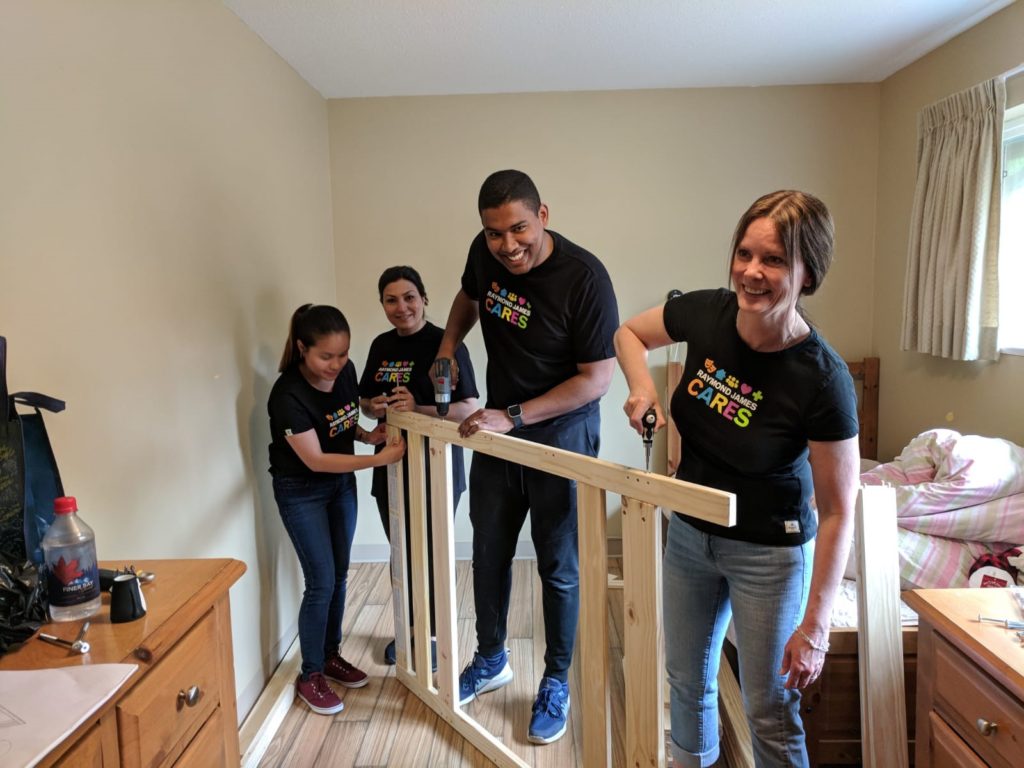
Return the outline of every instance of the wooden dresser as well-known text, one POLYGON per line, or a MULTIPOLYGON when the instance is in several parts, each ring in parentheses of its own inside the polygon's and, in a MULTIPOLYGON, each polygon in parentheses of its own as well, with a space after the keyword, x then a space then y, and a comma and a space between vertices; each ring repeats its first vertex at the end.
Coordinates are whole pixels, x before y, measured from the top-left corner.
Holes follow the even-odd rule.
POLYGON ((1024 648, 1014 630, 976 620, 979 615, 1018 620, 1022 617, 1006 589, 952 589, 948 590, 918 590, 904 594, 904 601, 919 613, 917 698, 916 761, 918 768, 958 766, 1004 768, 1017 768, 1024 764, 1024 648))
MULTIPOLYGON (((87 768, 194 768, 216 766, 236 766, 240 763, 228 589, 245 572, 245 564, 232 559, 135 561, 136 569, 154 572, 157 579, 142 587, 147 604, 147 616, 132 622, 111 625, 109 618, 109 594, 104 594, 102 608, 92 619, 86 639, 92 647, 87 655, 72 654, 34 637, 15 652, 0 657, 0 670, 25 670, 102 663, 135 663, 140 668, 117 693, 41 762, 43 767, 87 768)), ((72 640, 82 625, 81 621, 49 624, 42 631, 72 640)), ((106 568, 124 567, 123 561, 101 563, 106 568)))

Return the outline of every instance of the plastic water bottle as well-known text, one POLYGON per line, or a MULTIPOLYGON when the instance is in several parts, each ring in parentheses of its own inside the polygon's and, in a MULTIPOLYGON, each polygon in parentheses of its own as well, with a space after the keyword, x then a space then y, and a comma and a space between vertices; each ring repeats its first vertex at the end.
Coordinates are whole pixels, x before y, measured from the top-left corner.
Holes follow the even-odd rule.
POLYGON ((44 554, 50 615, 53 621, 74 621, 86 618, 96 613, 101 605, 100 584, 94 533, 77 515, 77 503, 75 497, 60 497, 55 500, 55 518, 47 530, 41 543, 44 554))

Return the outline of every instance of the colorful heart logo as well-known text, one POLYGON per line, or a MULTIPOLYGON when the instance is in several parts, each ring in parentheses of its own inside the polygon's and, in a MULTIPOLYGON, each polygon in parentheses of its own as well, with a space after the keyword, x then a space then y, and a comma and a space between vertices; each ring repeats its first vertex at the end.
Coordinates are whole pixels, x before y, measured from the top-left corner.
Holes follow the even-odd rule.
POLYGON ((747 395, 751 393, 752 389, 750 385, 744 383, 740 385, 740 390, 743 395, 747 395))

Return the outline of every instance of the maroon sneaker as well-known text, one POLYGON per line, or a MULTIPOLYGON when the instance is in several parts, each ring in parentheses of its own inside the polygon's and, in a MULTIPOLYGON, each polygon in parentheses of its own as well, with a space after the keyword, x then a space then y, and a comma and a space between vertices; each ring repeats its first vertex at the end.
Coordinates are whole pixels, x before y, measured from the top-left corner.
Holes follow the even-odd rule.
POLYGON ((332 657, 328 659, 325 664, 323 674, 327 677, 338 682, 342 685, 349 688, 359 688, 365 686, 368 682, 368 676, 364 672, 353 666, 337 653, 332 657))
POLYGON ((313 711, 319 714, 332 715, 342 711, 345 706, 328 683, 323 674, 314 672, 305 680, 299 675, 296 681, 296 693, 309 707, 313 711))

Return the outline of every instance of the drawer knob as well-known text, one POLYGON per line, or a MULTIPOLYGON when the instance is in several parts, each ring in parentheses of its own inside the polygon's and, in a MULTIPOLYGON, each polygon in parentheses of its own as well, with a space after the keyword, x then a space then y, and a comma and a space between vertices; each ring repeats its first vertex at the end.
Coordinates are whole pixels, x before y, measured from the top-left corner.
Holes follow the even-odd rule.
MULTIPOLYGON (((202 695, 202 690, 196 685, 192 685, 187 691, 183 690, 179 690, 177 697, 178 709, 182 709, 184 706, 193 707, 198 703, 202 695)), ((979 719, 979 728, 982 721, 979 719)))
POLYGON ((982 718, 977 718, 976 725, 977 729, 982 736, 990 736, 996 733, 999 724, 988 721, 982 718))

